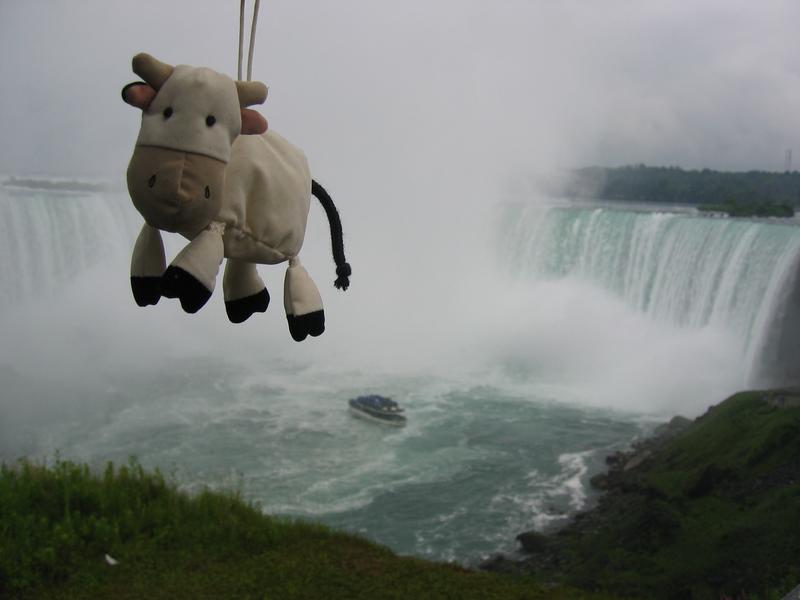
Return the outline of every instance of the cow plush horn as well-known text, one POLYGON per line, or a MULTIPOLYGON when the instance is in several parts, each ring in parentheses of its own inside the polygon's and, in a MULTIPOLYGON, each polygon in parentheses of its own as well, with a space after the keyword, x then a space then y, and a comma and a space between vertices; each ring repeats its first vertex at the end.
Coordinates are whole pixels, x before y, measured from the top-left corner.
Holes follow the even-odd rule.
POLYGON ((173 71, 173 67, 156 59, 147 53, 139 53, 132 58, 132 70, 154 89, 158 91, 167 79, 169 78, 173 71))
POLYGON ((268 96, 268 89, 265 84, 255 81, 235 81, 240 104, 242 108, 256 104, 263 104, 268 96))

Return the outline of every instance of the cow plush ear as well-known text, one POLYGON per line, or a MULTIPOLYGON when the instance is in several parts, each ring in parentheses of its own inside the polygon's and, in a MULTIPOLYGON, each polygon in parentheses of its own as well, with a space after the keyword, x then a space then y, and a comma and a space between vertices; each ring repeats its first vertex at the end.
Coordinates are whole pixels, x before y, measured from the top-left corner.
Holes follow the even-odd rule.
POLYGON ((268 128, 267 120, 259 113, 250 109, 241 109, 241 119, 242 123, 241 134, 261 134, 266 132, 268 128))
POLYGON ((126 85, 121 91, 122 99, 127 103, 142 110, 146 110, 156 95, 156 91, 149 85, 143 82, 133 82, 126 85))

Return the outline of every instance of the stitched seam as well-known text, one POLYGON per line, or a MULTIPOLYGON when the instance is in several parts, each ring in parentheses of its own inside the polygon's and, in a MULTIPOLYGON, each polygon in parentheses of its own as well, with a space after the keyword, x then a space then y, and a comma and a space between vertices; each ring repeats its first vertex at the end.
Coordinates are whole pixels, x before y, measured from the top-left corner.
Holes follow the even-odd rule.
POLYGON ((257 245, 283 257, 286 260, 290 259, 286 254, 265 243, 249 232, 234 226, 228 226, 226 229, 226 235, 230 232, 236 232, 233 237, 246 237, 257 245))

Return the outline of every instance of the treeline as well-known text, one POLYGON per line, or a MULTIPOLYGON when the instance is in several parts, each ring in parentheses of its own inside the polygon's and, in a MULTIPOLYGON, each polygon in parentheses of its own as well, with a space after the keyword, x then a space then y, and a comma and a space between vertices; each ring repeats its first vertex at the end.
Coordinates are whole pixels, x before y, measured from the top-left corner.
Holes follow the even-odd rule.
POLYGON ((563 190, 564 195, 571 198, 590 198, 644 202, 700 204, 786 204, 800 208, 800 172, 794 171, 781 173, 760 171, 736 172, 723 172, 706 169, 700 170, 686 170, 676 167, 649 167, 642 164, 617 168, 589 167, 577 169, 570 173, 563 190))

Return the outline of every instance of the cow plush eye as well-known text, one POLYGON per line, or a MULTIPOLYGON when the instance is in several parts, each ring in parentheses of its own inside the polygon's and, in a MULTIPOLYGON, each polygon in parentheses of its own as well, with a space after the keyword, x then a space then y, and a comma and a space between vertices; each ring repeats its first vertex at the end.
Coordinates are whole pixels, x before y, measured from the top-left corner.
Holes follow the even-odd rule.
POLYGON ((173 111, 172 107, 167 107, 163 112, 163 116, 167 119, 168 119, 172 116, 173 112, 173 111))
POLYGON ((215 117, 213 115, 209 115, 206 119, 206 124, 209 128, 210 127, 214 125, 216 121, 215 117))
POLYGON ((205 197, 206 199, 210 198, 210 190, 209 186, 206 186, 205 189, 205 197))

